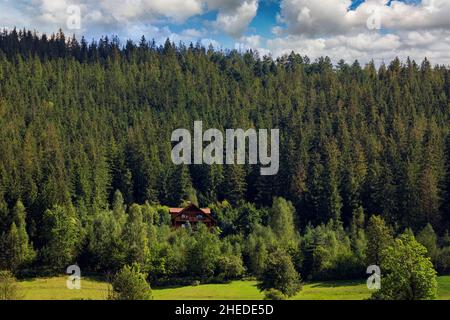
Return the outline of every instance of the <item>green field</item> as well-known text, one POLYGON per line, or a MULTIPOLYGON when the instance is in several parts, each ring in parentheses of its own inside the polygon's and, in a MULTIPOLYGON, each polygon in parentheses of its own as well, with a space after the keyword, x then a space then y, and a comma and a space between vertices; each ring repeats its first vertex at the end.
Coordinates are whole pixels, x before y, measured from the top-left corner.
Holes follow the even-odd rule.
POLYGON ((36 279, 20 281, 19 284, 23 298, 29 300, 60 300, 83 299, 92 299, 99 300, 106 299, 108 295, 108 283, 99 281, 92 279, 82 278, 80 290, 69 290, 66 286, 66 276, 59 276, 61 277, 43 278, 36 278, 36 279))
MULTIPOLYGON (((229 284, 216 284, 175 288, 154 289, 153 292, 155 299, 176 300, 195 299, 206 300, 210 299, 225 300, 241 299, 242 300, 254 300, 263 299, 263 294, 256 288, 256 281, 235 281, 229 284)), ((355 300, 367 298, 370 294, 365 285, 360 282, 343 281, 341 282, 328 282, 305 284, 302 291, 292 299, 305 300, 328 299, 340 299, 355 300)))
MULTIPOLYGON (((167 288, 159 288, 153 289, 154 299, 159 300, 255 300, 262 299, 263 295, 257 289, 255 281, 235 281, 228 284, 211 284, 194 286, 167 288)), ((70 290, 66 288, 66 277, 62 277, 44 278, 20 281, 19 283, 24 299, 64 300, 71 299, 105 299, 108 294, 108 284, 92 279, 82 278, 81 290, 70 290)), ((298 300, 361 300, 369 297, 370 293, 366 287, 365 283, 360 281, 335 281, 331 282, 317 282, 305 284, 301 292, 292 299, 298 300)), ((439 288, 439 299, 450 299, 450 276, 443 276, 438 278, 439 288)))

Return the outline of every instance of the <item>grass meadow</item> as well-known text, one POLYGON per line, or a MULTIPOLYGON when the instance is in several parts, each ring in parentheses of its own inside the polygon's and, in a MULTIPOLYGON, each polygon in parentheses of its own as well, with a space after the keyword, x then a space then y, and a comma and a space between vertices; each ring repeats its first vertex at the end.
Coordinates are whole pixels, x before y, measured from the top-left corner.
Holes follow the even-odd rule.
MULTIPOLYGON (((29 300, 60 300, 83 299, 103 300, 107 298, 109 285, 105 282, 90 278, 82 278, 81 286, 81 290, 70 290, 66 288, 66 276, 59 276, 61 277, 41 278, 20 281, 19 284, 23 298, 29 300)), ((236 281, 226 284, 208 284, 196 286, 175 287, 167 288, 153 288, 153 295, 155 300, 258 300, 263 299, 263 294, 256 288, 256 281, 248 280, 243 281, 236 281)), ((319 282, 305 283, 301 292, 291 299, 297 300, 360 300, 368 298, 371 295, 364 281, 328 281, 324 282, 319 282)), ((450 300, 450 276, 442 276, 438 277, 439 289, 439 299, 450 300)))

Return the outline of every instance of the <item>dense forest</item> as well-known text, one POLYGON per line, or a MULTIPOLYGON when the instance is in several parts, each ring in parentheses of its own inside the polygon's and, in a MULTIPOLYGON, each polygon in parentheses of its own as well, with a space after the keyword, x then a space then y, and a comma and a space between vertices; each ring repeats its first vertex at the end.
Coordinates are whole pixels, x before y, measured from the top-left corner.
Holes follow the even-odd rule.
POLYGON ((258 273, 272 247, 283 246, 302 277, 323 278, 355 277, 365 273, 370 245, 381 235, 386 239, 409 229, 435 250, 431 259, 442 272, 450 268, 450 239, 447 232, 450 226, 450 71, 449 66, 433 66, 426 58, 422 62, 394 60, 386 65, 339 62, 336 66, 326 57, 314 61, 295 53, 275 59, 259 56, 257 52, 219 51, 196 44, 158 44, 143 37, 138 44, 106 38, 91 42, 67 37, 61 32, 51 36, 39 35, 30 31, 5 30, 0 35, 0 265, 16 271, 44 269, 63 272, 65 267, 76 262, 91 271, 114 271, 127 263, 140 262, 153 280, 191 276, 231 278, 238 275, 258 273), (202 120, 204 128, 280 128, 280 170, 276 176, 261 176, 257 165, 205 165, 175 166, 171 160, 171 132, 178 128, 192 129, 195 120, 202 120), (211 207, 220 227, 215 231, 170 230, 167 206, 179 206, 188 201, 211 207))

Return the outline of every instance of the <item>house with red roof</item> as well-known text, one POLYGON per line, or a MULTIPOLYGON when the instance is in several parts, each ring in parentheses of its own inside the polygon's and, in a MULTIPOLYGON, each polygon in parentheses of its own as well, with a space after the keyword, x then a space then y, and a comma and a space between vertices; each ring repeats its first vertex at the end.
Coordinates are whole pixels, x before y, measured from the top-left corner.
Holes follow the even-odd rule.
POLYGON ((176 228, 185 227, 189 223, 194 230, 198 223, 204 223, 208 228, 212 228, 216 226, 216 220, 212 217, 210 208, 200 208, 192 203, 187 206, 183 208, 168 208, 171 216, 172 227, 176 228))

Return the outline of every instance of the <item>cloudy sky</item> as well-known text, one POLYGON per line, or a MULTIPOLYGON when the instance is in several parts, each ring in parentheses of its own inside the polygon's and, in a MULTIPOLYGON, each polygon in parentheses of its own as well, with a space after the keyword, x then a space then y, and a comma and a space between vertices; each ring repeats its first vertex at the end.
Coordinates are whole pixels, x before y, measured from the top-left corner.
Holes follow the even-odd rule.
POLYGON ((211 44, 220 49, 257 49, 261 55, 270 54, 275 57, 293 51, 314 58, 326 55, 336 61, 342 58, 350 62, 356 59, 363 63, 373 59, 378 63, 391 60, 397 55, 403 59, 409 56, 419 61, 427 56, 433 63, 450 64, 450 0, 232 0, 14 0, 0 0, 0 27, 7 28, 17 27, 52 33, 61 28, 67 33, 85 36, 88 40, 105 35, 117 35, 122 39, 139 39, 142 35, 162 43, 166 38, 187 43, 200 41, 206 45, 211 44))

